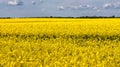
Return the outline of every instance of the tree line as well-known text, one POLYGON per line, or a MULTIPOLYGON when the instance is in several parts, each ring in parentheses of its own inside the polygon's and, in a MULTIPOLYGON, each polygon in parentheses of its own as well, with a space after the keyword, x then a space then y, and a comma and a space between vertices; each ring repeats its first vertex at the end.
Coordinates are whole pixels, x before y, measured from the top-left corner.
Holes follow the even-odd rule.
POLYGON ((71 16, 67 17, 55 16, 48 16, 44 17, 0 17, 0 19, 6 19, 19 18, 120 18, 120 17, 112 16, 86 16, 74 17, 69 17, 71 16))

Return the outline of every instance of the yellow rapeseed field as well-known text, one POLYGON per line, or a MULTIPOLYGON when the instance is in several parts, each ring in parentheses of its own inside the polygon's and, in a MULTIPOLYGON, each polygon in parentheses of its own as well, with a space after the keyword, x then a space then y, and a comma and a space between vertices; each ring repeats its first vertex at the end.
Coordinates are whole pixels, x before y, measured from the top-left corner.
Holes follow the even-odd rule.
POLYGON ((22 18, 20 19, 16 18, 14 19, 0 19, 0 67, 120 67, 120 20, 119 18, 109 19, 111 18, 103 19, 84 19, 72 18, 74 19, 66 18, 22 18))

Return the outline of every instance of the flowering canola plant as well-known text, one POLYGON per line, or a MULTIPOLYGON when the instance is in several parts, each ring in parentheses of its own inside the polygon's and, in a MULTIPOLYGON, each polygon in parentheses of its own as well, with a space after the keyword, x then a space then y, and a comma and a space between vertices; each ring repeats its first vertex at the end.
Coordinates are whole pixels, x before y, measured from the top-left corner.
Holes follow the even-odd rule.
POLYGON ((110 18, 104 19, 81 19, 73 18, 75 19, 65 18, 24 18, 16 19, 18 18, 14 19, 0 19, 0 67, 38 67, 87 67, 120 67, 120 20, 119 18, 111 19, 110 18))

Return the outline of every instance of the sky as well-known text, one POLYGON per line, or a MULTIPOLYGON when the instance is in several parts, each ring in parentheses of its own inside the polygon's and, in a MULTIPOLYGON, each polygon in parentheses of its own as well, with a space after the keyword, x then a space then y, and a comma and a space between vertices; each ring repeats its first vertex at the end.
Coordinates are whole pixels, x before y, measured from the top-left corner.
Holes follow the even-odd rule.
POLYGON ((89 16, 114 16, 112 15, 116 16, 120 16, 120 0, 15 0, 17 1, 13 0, 0 0, 0 17, 40 17, 53 16, 68 17, 72 17, 89 16))

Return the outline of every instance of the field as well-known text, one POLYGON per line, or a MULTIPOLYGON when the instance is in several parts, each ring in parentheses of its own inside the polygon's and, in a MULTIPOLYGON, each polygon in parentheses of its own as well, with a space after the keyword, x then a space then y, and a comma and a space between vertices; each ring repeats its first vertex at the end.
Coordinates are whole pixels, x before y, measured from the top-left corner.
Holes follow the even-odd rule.
POLYGON ((108 19, 81 19, 73 18, 75 19, 63 18, 62 19, 56 18, 22 18, 20 19, 0 19, 0 67, 120 67, 120 19, 118 18, 112 19, 106 18, 108 19))

